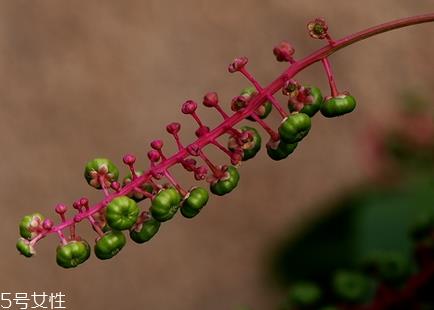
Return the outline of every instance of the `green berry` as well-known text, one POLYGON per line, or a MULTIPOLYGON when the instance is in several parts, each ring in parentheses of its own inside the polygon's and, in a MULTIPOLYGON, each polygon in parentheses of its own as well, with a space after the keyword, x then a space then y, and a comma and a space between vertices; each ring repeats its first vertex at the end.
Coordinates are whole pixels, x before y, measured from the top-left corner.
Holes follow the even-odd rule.
POLYGON ((149 241, 159 230, 161 223, 153 218, 149 218, 145 222, 136 225, 131 229, 130 234, 131 239, 137 243, 143 243, 149 241))
POLYGON ((352 96, 343 94, 335 97, 326 98, 324 102, 321 107, 321 112, 324 116, 329 118, 343 115, 351 112, 355 109, 356 105, 356 99, 352 96))
POLYGON ((17 250, 23 255, 26 257, 30 257, 34 255, 35 253, 34 247, 30 245, 29 241, 23 238, 20 238, 17 243, 16 246, 17 250))
POLYGON ((315 305, 320 301, 322 293, 318 285, 310 282, 301 282, 296 284, 290 289, 289 296, 290 302, 297 307, 311 307, 315 305))
MULTIPOLYGON (((243 151, 243 156, 242 160, 245 161, 250 159, 254 157, 259 151, 261 147, 261 142, 262 140, 260 135, 256 129, 248 126, 243 126, 241 129, 242 132, 246 132, 246 131, 250 132, 252 136, 251 140, 241 145, 241 147, 243 151)), ((237 143, 234 143, 235 139, 236 138, 232 137, 229 139, 228 148, 232 151, 236 151, 233 147, 233 145, 237 143)))
POLYGON ((297 114, 292 114, 283 120, 278 129, 280 137, 283 143, 292 144, 301 141, 308 133, 311 127, 311 119, 307 114, 303 113, 295 113, 297 114))
POLYGON ((91 250, 89 245, 86 241, 82 240, 80 241, 71 241, 64 245, 58 245, 56 253, 56 261, 58 265, 64 268, 72 268, 76 267, 84 262, 89 258, 91 250))
MULTIPOLYGON (((138 202, 143 200, 147 197, 141 192, 133 189, 130 193, 127 194, 128 197, 138 202)), ((152 193, 153 191, 153 186, 149 183, 144 182, 139 188, 143 191, 145 192, 152 193)), ((124 186, 128 184, 132 181, 132 176, 130 172, 123 180, 123 186, 124 186)), ((136 175, 139 177, 144 173, 141 171, 136 171, 136 175)))
POLYGON ((341 300, 346 302, 357 303, 363 301, 369 297, 370 289, 370 282, 366 276, 358 272, 340 271, 335 274, 333 279, 332 286, 337 297, 341 300))
POLYGON ((23 217, 19 225, 19 229, 21 237, 26 238, 24 239, 30 240, 35 237, 37 233, 35 230, 39 228, 42 223, 44 219, 44 217, 39 213, 35 213, 23 217))
MULTIPOLYGON (((320 110, 322 102, 323 102, 323 97, 320 89, 314 86, 308 86, 310 87, 306 87, 310 90, 313 101, 309 104, 305 104, 303 108, 299 112, 304 113, 311 117, 312 117, 320 110)), ((290 112, 294 112, 292 104, 288 104, 288 108, 290 112)))
POLYGON ((152 201, 152 205, 150 209, 152 215, 157 221, 163 222, 171 219, 176 213, 180 205, 181 200, 181 196, 179 192, 175 188, 171 187, 163 190, 158 193, 152 201))
POLYGON ((139 208, 134 200, 125 196, 121 196, 113 199, 108 205, 106 209, 106 216, 107 224, 112 228, 116 230, 123 230, 131 228, 136 222, 140 211, 139 208))
POLYGON ((119 172, 117 168, 110 160, 103 158, 97 158, 88 162, 85 167, 84 176, 89 185, 97 189, 102 189, 100 182, 100 178, 102 178, 108 188, 111 182, 116 181, 119 176, 119 172))
POLYGON ((240 176, 237 170, 234 166, 228 166, 225 171, 224 176, 217 180, 213 183, 211 183, 210 188, 211 192, 214 194, 221 196, 226 194, 232 191, 237 185, 239 181, 240 176))
MULTIPOLYGON (((272 110, 272 106, 271 102, 267 101, 261 105, 256 111, 257 116, 262 119, 264 119, 270 114, 272 110)), ((256 91, 257 92, 255 87, 251 86, 250 86, 243 89, 240 94, 241 96, 245 96, 249 98, 255 95, 256 91)), ((248 120, 255 121, 250 115, 249 117, 247 117, 248 120)))
POLYGON ((94 250, 96 257, 102 260, 109 259, 113 257, 124 247, 126 243, 126 239, 123 233, 119 231, 110 231, 100 238, 97 241, 94 247, 94 250))
POLYGON ((208 202, 209 196, 208 191, 205 189, 201 187, 197 187, 193 189, 192 189, 189 194, 187 198, 182 202, 181 211, 182 215, 187 218, 191 218, 197 215, 200 211, 206 204, 208 202))
POLYGON ((289 155, 293 153, 296 148, 298 144, 299 143, 288 144, 281 141, 279 141, 275 143, 271 142, 267 143, 266 147, 267 149, 267 153, 271 159, 278 161, 287 158, 289 155))

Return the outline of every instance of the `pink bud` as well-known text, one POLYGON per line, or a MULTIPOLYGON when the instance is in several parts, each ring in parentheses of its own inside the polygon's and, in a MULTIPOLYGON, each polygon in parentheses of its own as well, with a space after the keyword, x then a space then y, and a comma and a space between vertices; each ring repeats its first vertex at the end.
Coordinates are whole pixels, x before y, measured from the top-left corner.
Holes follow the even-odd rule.
POLYGON ((180 123, 174 122, 166 126, 166 129, 169 134, 177 134, 180 130, 181 126, 180 123))
POLYGON ((243 151, 240 149, 238 150, 236 150, 231 156, 231 163, 232 165, 236 165, 240 163, 242 160, 243 155, 243 151))
POLYGON ((228 70, 231 74, 232 73, 239 71, 245 67, 245 66, 248 62, 248 58, 244 56, 241 57, 233 59, 235 60, 228 66, 228 70))
POLYGON ((156 162, 160 159, 160 155, 158 151, 154 150, 150 150, 152 151, 149 151, 147 155, 150 161, 152 162, 156 162))
POLYGON ((59 214, 63 214, 66 213, 67 209, 67 207, 66 206, 62 204, 58 204, 57 206, 56 204, 55 211, 55 212, 59 214))
POLYGON ((277 61, 282 62, 288 62, 292 60, 292 55, 293 55, 295 51, 291 44, 285 41, 281 41, 273 50, 273 53, 276 57, 277 61))
POLYGON ((72 206, 73 206, 74 209, 80 210, 81 208, 81 207, 78 201, 75 201, 72 206))
POLYGON ((191 145, 187 146, 187 151, 190 155, 194 156, 198 156, 201 150, 201 148, 196 144, 189 144, 191 145))
POLYGON ((195 132, 196 136, 199 137, 200 137, 206 134, 210 131, 210 128, 206 126, 202 126, 198 128, 195 132))
POLYGON ((42 224, 42 227, 47 230, 51 230, 51 229, 53 226, 53 221, 50 219, 45 219, 42 224))
POLYGON ((217 106, 219 102, 217 93, 215 92, 208 92, 204 97, 203 101, 203 105, 207 107, 213 107, 217 106))
POLYGON ((127 165, 133 165, 135 163, 136 159, 136 157, 134 155, 130 154, 125 154, 123 158, 123 162, 127 165))
POLYGON ((192 100, 188 100, 183 104, 181 109, 182 113, 186 114, 190 114, 194 113, 197 108, 197 103, 192 100))
POLYGON ((79 204, 82 206, 86 206, 84 207, 88 206, 89 201, 86 197, 82 197, 79 201, 79 204))
POLYGON ((112 182, 111 182, 110 186, 113 190, 118 191, 119 191, 120 187, 120 183, 116 181, 112 182))
POLYGON ((208 172, 207 168, 205 166, 201 166, 197 168, 194 174, 195 179, 199 181, 199 180, 203 180, 205 179, 208 172))
POLYGON ((151 147, 155 150, 161 150, 164 144, 162 140, 153 140, 150 144, 151 147))
POLYGON ((194 170, 197 162, 195 162, 197 161, 191 158, 188 158, 186 159, 182 162, 182 164, 184 168, 185 169, 190 172, 194 170))

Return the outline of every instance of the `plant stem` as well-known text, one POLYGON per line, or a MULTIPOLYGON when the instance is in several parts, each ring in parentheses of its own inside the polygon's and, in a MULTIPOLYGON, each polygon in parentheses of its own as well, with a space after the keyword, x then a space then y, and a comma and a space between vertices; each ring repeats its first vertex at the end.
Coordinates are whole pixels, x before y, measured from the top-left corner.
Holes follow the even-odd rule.
MULTIPOLYGON (((314 52, 306 57, 294 62, 280 75, 254 97, 246 108, 233 114, 212 130, 202 136, 192 143, 196 145, 201 149, 227 132, 227 130, 237 124, 251 114, 271 96, 283 87, 285 82, 307 67, 319 61, 341 49, 347 46, 381 33, 412 25, 434 21, 434 13, 400 19, 379 25, 350 35, 335 41, 333 45, 327 45, 314 52)), ((90 208, 83 213, 81 219, 99 212, 113 199, 120 196, 124 196, 150 179, 153 171, 164 171, 189 156, 185 147, 173 155, 165 160, 154 166, 124 187, 118 192, 109 194, 101 201, 90 208)), ((50 233, 56 233, 69 226, 74 225, 74 219, 70 219, 52 228, 49 232, 42 232, 39 239, 50 233)))

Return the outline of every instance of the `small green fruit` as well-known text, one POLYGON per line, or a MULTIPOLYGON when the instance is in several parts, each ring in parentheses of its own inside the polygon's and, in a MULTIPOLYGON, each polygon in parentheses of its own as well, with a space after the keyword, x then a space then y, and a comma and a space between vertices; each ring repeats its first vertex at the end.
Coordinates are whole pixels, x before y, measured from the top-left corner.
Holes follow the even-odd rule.
POLYGON ((107 224, 112 228, 116 230, 123 230, 131 228, 136 222, 140 211, 139 208, 134 200, 125 196, 121 196, 113 199, 108 205, 106 209, 106 216, 107 224))
POLYGON ((23 238, 20 238, 17 243, 16 246, 17 250, 23 255, 26 257, 30 257, 34 255, 35 253, 35 252, 34 248, 30 245, 29 241, 23 238))
POLYGON ((137 243, 143 243, 149 241, 159 230, 161 223, 153 218, 149 218, 143 223, 136 225, 131 229, 130 234, 131 239, 137 243))
POLYGON ((157 221, 163 222, 171 219, 177 212, 181 202, 181 196, 179 192, 175 188, 171 187, 163 190, 158 193, 152 201, 152 205, 150 209, 152 215, 157 221))
POLYGON ((100 182, 101 177, 104 181, 106 186, 109 187, 111 182, 116 181, 119 176, 119 172, 117 168, 110 160, 103 158, 97 158, 88 162, 85 167, 84 176, 89 185, 97 189, 102 189, 100 182))
POLYGON ((97 241, 94 247, 94 250, 96 257, 102 260, 109 259, 113 257, 124 247, 126 243, 126 239, 123 233, 119 231, 110 231, 100 238, 97 241))
POLYGON ((86 261, 89 257, 91 252, 89 244, 86 241, 83 240, 79 241, 71 241, 64 245, 58 245, 56 253, 56 261, 58 265, 64 268, 74 268, 86 261))
POLYGON ((210 189, 212 193, 221 196, 226 194, 232 191, 238 184, 240 176, 237 170, 234 166, 230 166, 226 168, 225 175, 218 180, 210 185, 210 189))
POLYGON ((292 114, 283 120, 278 130, 281 139, 283 143, 292 144, 301 141, 308 133, 311 127, 311 119, 307 114, 303 113, 295 113, 297 114, 292 114))
POLYGON ((288 144, 281 141, 277 141, 279 142, 272 142, 267 143, 266 147, 267 149, 267 153, 272 160, 278 161, 286 158, 291 154, 293 153, 296 148, 298 144, 299 143, 288 144))
POLYGON ((350 95, 343 94, 335 97, 326 98, 322 105, 321 110, 322 115, 329 118, 343 115, 351 112, 355 109, 356 105, 356 101, 354 97, 350 95))
POLYGON ((19 229, 21 237, 26 238, 24 239, 30 240, 36 236, 37 234, 36 229, 41 226, 44 219, 44 217, 39 213, 35 213, 23 217, 19 225, 19 229))
POLYGON ((197 187, 193 189, 192 189, 189 194, 187 198, 182 202, 181 211, 182 215, 187 218, 192 218, 197 215, 200 211, 206 204, 208 202, 209 196, 208 191, 205 189, 201 187, 197 187))

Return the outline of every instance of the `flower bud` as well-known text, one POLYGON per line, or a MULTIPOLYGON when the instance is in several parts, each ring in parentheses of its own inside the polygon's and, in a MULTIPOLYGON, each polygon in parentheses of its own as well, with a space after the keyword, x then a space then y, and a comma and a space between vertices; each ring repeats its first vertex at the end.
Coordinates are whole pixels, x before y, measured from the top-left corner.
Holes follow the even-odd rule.
POLYGON ((239 71, 245 67, 245 66, 248 62, 248 58, 244 56, 241 57, 233 59, 235 60, 228 66, 228 70, 231 74, 232 73, 239 71))
POLYGON ((136 159, 136 157, 134 155, 130 154, 126 154, 125 156, 124 154, 123 160, 124 164, 129 165, 131 165, 135 163, 136 159))
POLYGON ((219 102, 217 93, 215 92, 210 92, 206 94, 203 99, 203 105, 207 107, 213 107, 217 106, 219 102))
POLYGON ((147 155, 150 161, 152 162, 156 162, 160 159, 160 155, 158 151, 154 150, 150 150, 152 151, 149 151, 147 155))
POLYGON ((288 62, 293 60, 292 55, 293 55, 295 51, 291 44, 285 41, 282 41, 273 49, 273 53, 276 57, 277 61, 282 62, 288 62))
POLYGON ((180 123, 174 122, 171 123, 166 126, 166 131, 170 134, 177 134, 180 130, 181 126, 180 123))
POLYGON ((184 102, 181 109, 182 113, 187 114, 191 114, 195 112, 197 108, 197 103, 192 100, 186 100, 188 101, 184 102))
POLYGON ((155 150, 161 150, 164 144, 162 140, 153 140, 150 144, 151 147, 155 150))

